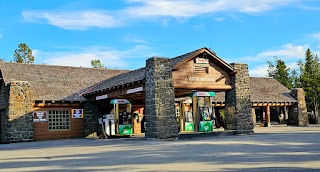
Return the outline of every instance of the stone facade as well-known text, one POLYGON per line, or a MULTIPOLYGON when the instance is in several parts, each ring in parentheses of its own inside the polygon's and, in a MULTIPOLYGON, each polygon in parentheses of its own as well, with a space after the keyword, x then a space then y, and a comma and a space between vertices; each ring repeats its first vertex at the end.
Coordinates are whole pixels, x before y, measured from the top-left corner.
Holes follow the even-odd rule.
POLYGON ((87 137, 94 137, 98 136, 102 133, 102 129, 100 125, 99 124, 98 119, 102 117, 102 113, 100 109, 99 111, 99 106, 97 102, 86 101, 85 103, 84 101, 84 135, 87 137))
POLYGON ((309 122, 308 118, 306 105, 305 96, 304 90, 301 88, 296 88, 294 89, 289 93, 299 101, 289 108, 289 114, 287 124, 290 125, 304 126, 308 126, 309 122))
POLYGON ((9 93, 9 101, 7 121, 6 126, 4 132, 4 138, 3 138, 5 142, 25 141, 34 140, 33 113, 32 115, 33 108, 33 104, 30 86, 28 82, 22 82, 18 81, 16 82, 11 82, 9 85, 10 90, 9 93))
POLYGON ((2 79, 1 82, 2 80, 0 87, 0 142, 6 142, 5 137, 5 132, 8 125, 8 111, 9 93, 9 86, 5 86, 5 85, 2 79))
POLYGON ((248 64, 243 64, 234 63, 230 64, 238 71, 234 76, 231 76, 231 81, 233 89, 226 92, 225 97, 226 122, 226 129, 231 130, 236 130, 236 134, 249 134, 253 133, 253 129, 254 127, 252 113, 250 95, 250 81, 249 77, 248 64))
POLYGON ((162 139, 174 137, 178 135, 178 127, 179 125, 175 119, 175 107, 174 105, 175 101, 175 97, 173 84, 172 73, 172 68, 169 59, 158 58, 152 57, 154 58, 150 58, 146 61, 146 65, 145 98, 146 127, 146 131, 145 138, 153 138, 162 139))

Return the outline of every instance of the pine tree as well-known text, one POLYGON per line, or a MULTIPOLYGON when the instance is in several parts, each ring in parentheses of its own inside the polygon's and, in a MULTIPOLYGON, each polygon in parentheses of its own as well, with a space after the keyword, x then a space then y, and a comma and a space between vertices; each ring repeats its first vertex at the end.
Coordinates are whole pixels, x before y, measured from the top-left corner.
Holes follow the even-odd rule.
POLYGON ((32 55, 32 51, 28 46, 28 45, 24 43, 21 43, 18 45, 18 49, 15 50, 14 55, 14 62, 21 63, 34 63, 34 56, 32 55))
POLYGON ((308 49, 305 54, 305 62, 300 62, 301 80, 300 78, 301 87, 304 89, 306 97, 307 107, 309 111, 314 111, 317 119, 318 116, 319 104, 320 84, 320 79, 319 74, 320 76, 320 69, 319 71, 320 64, 318 56, 313 54, 312 53, 310 49, 308 49))
POLYGON ((275 58, 275 64, 272 63, 274 62, 268 61, 269 68, 268 71, 268 76, 274 78, 283 85, 290 89, 292 88, 292 80, 290 76, 290 68, 288 68, 283 60, 275 58))
POLYGON ((91 60, 91 66, 94 68, 105 68, 105 66, 101 64, 100 60, 91 60))

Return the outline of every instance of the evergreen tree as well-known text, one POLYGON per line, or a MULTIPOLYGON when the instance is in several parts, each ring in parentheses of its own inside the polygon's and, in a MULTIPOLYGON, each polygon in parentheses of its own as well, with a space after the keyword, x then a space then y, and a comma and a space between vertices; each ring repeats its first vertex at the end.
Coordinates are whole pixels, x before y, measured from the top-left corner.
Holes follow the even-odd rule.
POLYGON ((34 63, 34 56, 32 54, 32 50, 24 43, 20 43, 14 53, 14 62, 21 63, 34 63))
POLYGON ((309 111, 314 111, 314 112, 317 118, 318 116, 319 103, 320 85, 320 79, 319 74, 320 76, 320 69, 319 71, 320 64, 318 56, 313 54, 312 53, 310 49, 308 49, 305 54, 305 62, 300 62, 299 64, 301 73, 300 84, 301 82, 301 87, 304 89, 306 97, 307 107, 309 111))
POLYGON ((102 64, 101 64, 100 60, 91 60, 91 66, 94 68, 104 68, 106 67, 102 64))
POLYGON ((268 72, 268 76, 274 78, 283 85, 290 89, 292 88, 292 79, 290 76, 290 68, 288 68, 283 60, 275 58, 275 65, 273 62, 269 61, 268 62, 269 67, 268 72))

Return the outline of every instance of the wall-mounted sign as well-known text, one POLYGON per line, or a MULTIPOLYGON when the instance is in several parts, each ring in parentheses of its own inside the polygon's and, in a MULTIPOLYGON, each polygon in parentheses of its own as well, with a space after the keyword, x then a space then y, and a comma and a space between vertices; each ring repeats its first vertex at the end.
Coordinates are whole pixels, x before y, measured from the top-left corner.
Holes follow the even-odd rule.
POLYGON ((127 90, 127 94, 135 93, 138 92, 143 91, 143 87, 138 87, 136 88, 127 90))
POLYGON ((108 98, 108 95, 106 94, 104 95, 98 96, 97 95, 96 100, 100 100, 108 98))
POLYGON ((191 82, 216 82, 216 79, 215 78, 201 77, 188 77, 188 81, 191 82))
POLYGON ((209 59, 203 58, 197 58, 195 59, 197 64, 208 64, 209 63, 209 59))
POLYGON ((72 118, 83 118, 83 109, 72 109, 72 118))
POLYGON ((34 111, 33 114, 33 122, 43 122, 47 121, 47 111, 34 111))

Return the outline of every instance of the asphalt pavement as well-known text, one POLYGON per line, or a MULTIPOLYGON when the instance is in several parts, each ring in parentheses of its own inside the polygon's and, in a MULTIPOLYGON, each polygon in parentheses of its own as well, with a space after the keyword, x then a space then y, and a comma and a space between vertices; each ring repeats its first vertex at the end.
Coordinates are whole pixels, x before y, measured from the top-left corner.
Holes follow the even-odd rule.
POLYGON ((164 140, 142 139, 136 138, 130 139, 126 138, 116 139, 71 139, 48 141, 20 142, 21 143, 0 144, 0 171, 269 171, 320 171, 320 126, 299 127, 273 126, 269 128, 256 127, 254 135, 223 136, 177 140, 164 140))

